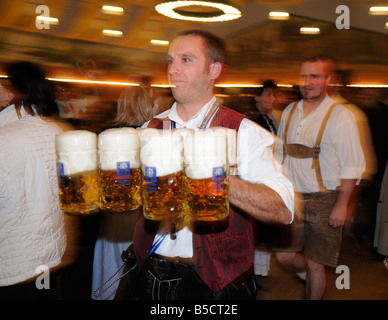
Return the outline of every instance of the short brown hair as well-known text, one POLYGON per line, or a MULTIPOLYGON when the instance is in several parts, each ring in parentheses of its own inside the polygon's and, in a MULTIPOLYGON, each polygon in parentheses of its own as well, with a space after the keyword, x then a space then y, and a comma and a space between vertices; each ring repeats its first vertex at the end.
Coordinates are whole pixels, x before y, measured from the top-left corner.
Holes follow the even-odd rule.
POLYGON ((205 42, 207 46, 207 55, 211 62, 219 62, 225 65, 226 61, 226 52, 224 43, 221 38, 218 37, 212 33, 205 30, 199 29, 189 29, 181 31, 177 34, 177 37, 194 35, 202 38, 205 42))
POLYGON ((327 74, 329 75, 333 74, 335 66, 335 62, 334 58, 329 55, 323 54, 318 54, 306 58, 301 62, 304 63, 309 62, 311 63, 320 61, 324 63, 326 71, 327 74))

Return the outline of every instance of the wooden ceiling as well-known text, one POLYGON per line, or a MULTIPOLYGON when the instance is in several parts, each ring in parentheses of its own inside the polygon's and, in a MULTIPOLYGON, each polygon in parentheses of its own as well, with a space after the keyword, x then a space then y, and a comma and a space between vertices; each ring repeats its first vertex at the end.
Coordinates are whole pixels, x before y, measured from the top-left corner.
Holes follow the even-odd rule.
POLYGON ((87 76, 103 80, 132 80, 139 76, 150 76, 154 82, 165 83, 164 59, 167 47, 150 44, 150 40, 154 39, 170 41, 178 30, 185 28, 198 27, 207 29, 216 33, 226 40, 229 53, 229 71, 223 82, 255 83, 265 78, 271 78, 283 83, 294 83, 300 60, 305 54, 323 52, 332 54, 338 61, 340 68, 352 71, 356 82, 388 83, 388 31, 385 27, 388 16, 372 16, 367 13, 371 5, 382 5, 386 1, 356 0, 351 1, 339 0, 237 0, 228 2, 240 8, 243 17, 234 21, 214 23, 199 23, 170 19, 158 13, 153 7, 163 1, 147 0, 108 0, 104 1, 68 0, 0 0, 0 48, 1 62, 26 59, 38 62, 47 66, 54 77, 77 77, 87 76), (36 18, 40 13, 35 11, 39 5, 45 5, 49 10, 49 15, 58 19, 59 23, 46 29, 37 29, 36 18), (350 29, 338 29, 335 24, 340 14, 335 11, 339 5, 346 5, 349 9, 350 29), (276 21, 267 19, 269 11, 288 11, 292 17, 286 21, 276 21), (316 36, 299 35, 299 27, 317 25, 321 28, 321 34, 316 36), (121 15, 106 14, 101 9, 103 5, 112 5, 122 7, 125 12, 121 15), (103 28, 123 31, 122 37, 108 37, 102 33, 103 28))

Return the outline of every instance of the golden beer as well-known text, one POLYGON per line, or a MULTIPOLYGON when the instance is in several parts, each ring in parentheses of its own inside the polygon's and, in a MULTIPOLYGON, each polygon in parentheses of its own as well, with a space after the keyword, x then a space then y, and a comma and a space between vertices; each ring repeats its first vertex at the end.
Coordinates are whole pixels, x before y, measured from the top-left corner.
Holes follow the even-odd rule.
POLYGON ((60 209, 66 213, 77 215, 84 215, 97 213, 99 210, 99 182, 97 154, 97 134, 84 130, 74 130, 65 132, 56 136, 57 169, 59 190, 60 209))
POLYGON ((111 212, 125 212, 137 209, 141 204, 141 174, 139 154, 139 133, 133 128, 122 127, 124 128, 116 128, 108 129, 100 133, 98 139, 99 151, 100 187, 100 206, 104 211, 111 212))
POLYGON ((168 219, 174 217, 179 217, 185 214, 186 208, 184 187, 183 184, 183 173, 182 171, 164 176, 157 177, 151 172, 154 168, 146 168, 146 174, 142 180, 142 185, 143 213, 146 218, 152 220, 159 220, 168 219))
POLYGON ((118 173, 118 170, 100 170, 100 206, 102 210, 113 212, 122 212, 134 210, 140 207, 142 203, 141 194, 141 171, 140 167, 135 169, 130 169, 130 174, 128 175, 118 173))
POLYGON ((188 209, 188 213, 193 220, 198 221, 216 221, 223 220, 228 217, 229 211, 228 182, 227 138, 224 130, 220 130, 204 129, 187 136, 185 140, 184 150, 185 172, 186 176, 185 183, 186 198, 188 209))
POLYGON ((59 176, 59 191, 60 209, 65 213, 86 215, 96 213, 99 211, 98 201, 99 181, 97 170, 88 172, 79 173, 67 176, 59 176))
POLYGON ((142 185, 143 213, 146 218, 152 220, 162 220, 182 216, 186 210, 183 180, 183 139, 178 130, 168 130, 146 129, 142 131, 140 140, 141 144, 140 156, 142 164, 142 172, 143 176, 142 185))
POLYGON ((215 178, 197 179, 191 179, 186 176, 185 180, 186 200, 188 208, 188 211, 192 219, 200 221, 212 221, 223 220, 228 216, 229 212, 228 185, 227 175, 226 171, 223 175, 215 178))

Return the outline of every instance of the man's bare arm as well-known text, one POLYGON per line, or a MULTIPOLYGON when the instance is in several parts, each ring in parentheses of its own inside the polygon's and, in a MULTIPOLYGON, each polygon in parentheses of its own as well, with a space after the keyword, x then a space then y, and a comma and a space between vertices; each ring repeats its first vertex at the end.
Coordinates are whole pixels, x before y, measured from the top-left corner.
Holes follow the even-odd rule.
POLYGON ((229 176, 229 199, 230 203, 249 214, 260 221, 268 223, 274 223, 289 224, 291 220, 292 214, 286 206, 283 200, 277 192, 265 185, 246 182, 239 178, 234 176, 229 176))

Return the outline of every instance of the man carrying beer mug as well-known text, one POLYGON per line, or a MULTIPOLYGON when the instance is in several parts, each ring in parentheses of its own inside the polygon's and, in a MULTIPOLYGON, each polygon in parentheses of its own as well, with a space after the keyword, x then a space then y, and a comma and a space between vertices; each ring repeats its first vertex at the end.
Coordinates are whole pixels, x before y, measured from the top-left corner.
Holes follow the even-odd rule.
POLYGON ((222 71, 225 61, 225 51, 222 41, 210 33, 200 30, 189 30, 181 32, 172 42, 168 52, 168 78, 176 101, 170 109, 160 114, 142 127, 166 129, 166 122, 173 128, 185 128, 192 129, 222 126, 237 131, 237 158, 238 176, 229 176, 229 198, 230 208, 227 227, 220 232, 210 233, 200 233, 193 229, 186 219, 174 229, 168 221, 162 221, 156 233, 152 234, 146 231, 146 221, 143 217, 136 225, 134 241, 134 246, 139 265, 141 284, 141 298, 158 300, 171 299, 255 299, 256 293, 253 270, 254 248, 255 241, 251 222, 255 219, 268 223, 290 224, 293 219, 294 190, 291 183, 281 172, 281 165, 273 160, 272 147, 275 138, 261 127, 234 111, 218 105, 213 92, 215 83, 222 71))

